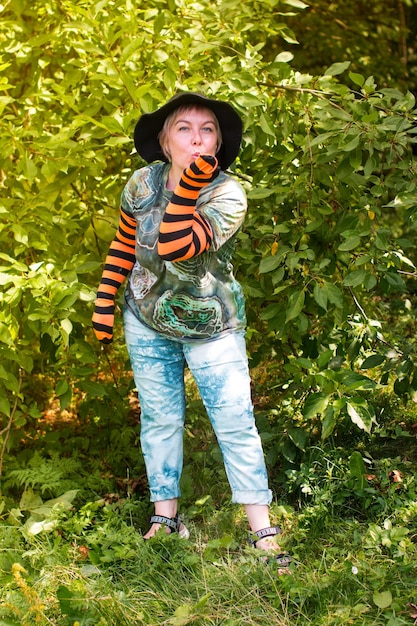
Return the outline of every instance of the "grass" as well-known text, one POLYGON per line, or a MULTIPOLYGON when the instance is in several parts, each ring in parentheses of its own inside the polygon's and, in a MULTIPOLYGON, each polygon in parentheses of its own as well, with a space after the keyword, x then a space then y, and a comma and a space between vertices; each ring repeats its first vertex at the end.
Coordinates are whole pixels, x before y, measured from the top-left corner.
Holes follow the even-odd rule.
MULTIPOLYGON (((229 503, 229 489, 215 440, 197 400, 191 395, 189 406, 190 419, 185 440, 186 459, 182 485, 181 511, 191 532, 190 542, 162 534, 145 543, 142 538, 151 511, 143 478, 143 462, 137 452, 137 418, 130 413, 124 423, 125 406, 109 407, 93 421, 84 416, 71 430, 67 421, 42 430, 5 459, 6 471, 0 508, 0 626, 272 626, 331 626, 353 624, 360 626, 399 626, 417 623, 417 508, 415 418, 413 406, 390 409, 391 416, 372 437, 347 429, 340 439, 311 445, 290 465, 274 461, 270 466, 271 485, 277 497, 271 508, 272 521, 282 526, 281 546, 293 554, 294 562, 289 575, 280 576, 275 564, 266 564, 246 542, 247 525, 241 508, 229 503), (366 479, 358 473, 352 459, 355 450, 366 460, 366 479), (46 524, 41 532, 31 532, 30 519, 46 524)), ((273 437, 265 440, 267 456, 275 442, 273 437)))
MULTIPOLYGON (((26 535, 19 526, 5 521, 1 524, 0 624, 25 626, 34 624, 116 626, 147 625, 235 625, 266 626, 360 624, 413 624, 413 606, 416 602, 417 576, 415 543, 408 537, 393 539, 391 527, 391 546, 387 540, 389 532, 379 538, 370 533, 370 523, 331 517, 321 510, 321 522, 308 532, 309 521, 317 511, 307 509, 301 516, 275 503, 272 508, 273 516, 283 527, 283 546, 292 549, 296 562, 289 575, 279 575, 277 566, 263 563, 256 551, 245 545, 245 525, 238 508, 230 507, 213 513, 207 524, 198 521, 187 521, 191 531, 191 541, 182 540, 177 536, 158 535, 153 541, 144 542, 138 529, 127 520, 132 519, 132 506, 140 519, 144 503, 101 504, 85 525, 87 507, 61 514, 54 531, 33 536, 26 535), (217 531, 226 520, 234 522, 226 534, 217 531)), ((410 505, 409 517, 415 525, 415 514, 410 505)))

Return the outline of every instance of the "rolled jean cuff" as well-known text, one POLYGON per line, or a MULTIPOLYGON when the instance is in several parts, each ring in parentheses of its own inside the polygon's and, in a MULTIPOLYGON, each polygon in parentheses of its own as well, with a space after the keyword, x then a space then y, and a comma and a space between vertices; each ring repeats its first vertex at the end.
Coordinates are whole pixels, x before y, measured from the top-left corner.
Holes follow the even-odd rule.
POLYGON ((269 505, 272 501, 272 491, 269 489, 260 491, 256 490, 243 490, 233 491, 232 498, 232 502, 234 503, 246 505, 269 505))
POLYGON ((150 502, 164 501, 166 500, 177 499, 181 497, 181 493, 179 489, 175 488, 175 487, 171 489, 163 487, 159 489, 150 489, 150 502))

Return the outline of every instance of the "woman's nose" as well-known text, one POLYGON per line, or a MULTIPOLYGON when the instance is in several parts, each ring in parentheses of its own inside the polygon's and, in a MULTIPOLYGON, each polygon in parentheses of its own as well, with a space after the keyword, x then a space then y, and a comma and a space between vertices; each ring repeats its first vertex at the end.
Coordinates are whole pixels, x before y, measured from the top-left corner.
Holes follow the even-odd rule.
POLYGON ((193 144, 197 144, 196 145, 201 143, 201 137, 199 132, 195 132, 193 138, 193 144))

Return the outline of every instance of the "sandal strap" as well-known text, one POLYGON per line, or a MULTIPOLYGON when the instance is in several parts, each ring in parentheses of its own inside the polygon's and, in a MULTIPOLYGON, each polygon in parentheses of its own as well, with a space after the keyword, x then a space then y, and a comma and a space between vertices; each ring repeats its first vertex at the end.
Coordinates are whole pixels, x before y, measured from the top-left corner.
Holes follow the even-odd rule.
POLYGON ((150 524, 154 524, 154 523, 166 525, 172 532, 179 532, 181 521, 180 517, 177 512, 175 518, 170 518, 163 516, 159 515, 155 515, 151 516, 150 520, 150 524))
POLYGON ((279 553, 279 554, 272 556, 272 554, 269 558, 269 562, 274 562, 282 568, 286 568, 289 567, 293 560, 290 554, 286 553, 279 553))
POLYGON ((248 541, 250 546, 255 547, 258 540, 267 537, 279 535, 281 532, 280 526, 273 526, 249 533, 248 537, 248 541), (257 537, 255 540, 254 536, 257 537))

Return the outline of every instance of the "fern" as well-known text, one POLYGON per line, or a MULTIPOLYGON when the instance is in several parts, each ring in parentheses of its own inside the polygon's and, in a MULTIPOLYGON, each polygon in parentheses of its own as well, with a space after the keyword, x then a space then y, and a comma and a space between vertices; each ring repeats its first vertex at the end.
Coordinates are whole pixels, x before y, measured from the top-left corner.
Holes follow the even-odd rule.
POLYGON ((36 451, 25 468, 12 470, 8 474, 8 483, 12 487, 37 488, 42 494, 47 493, 54 496, 65 491, 67 481, 73 488, 75 480, 79 475, 83 473, 83 469, 81 461, 75 457, 62 459, 57 452, 50 452, 50 458, 43 457, 41 453, 36 451))

